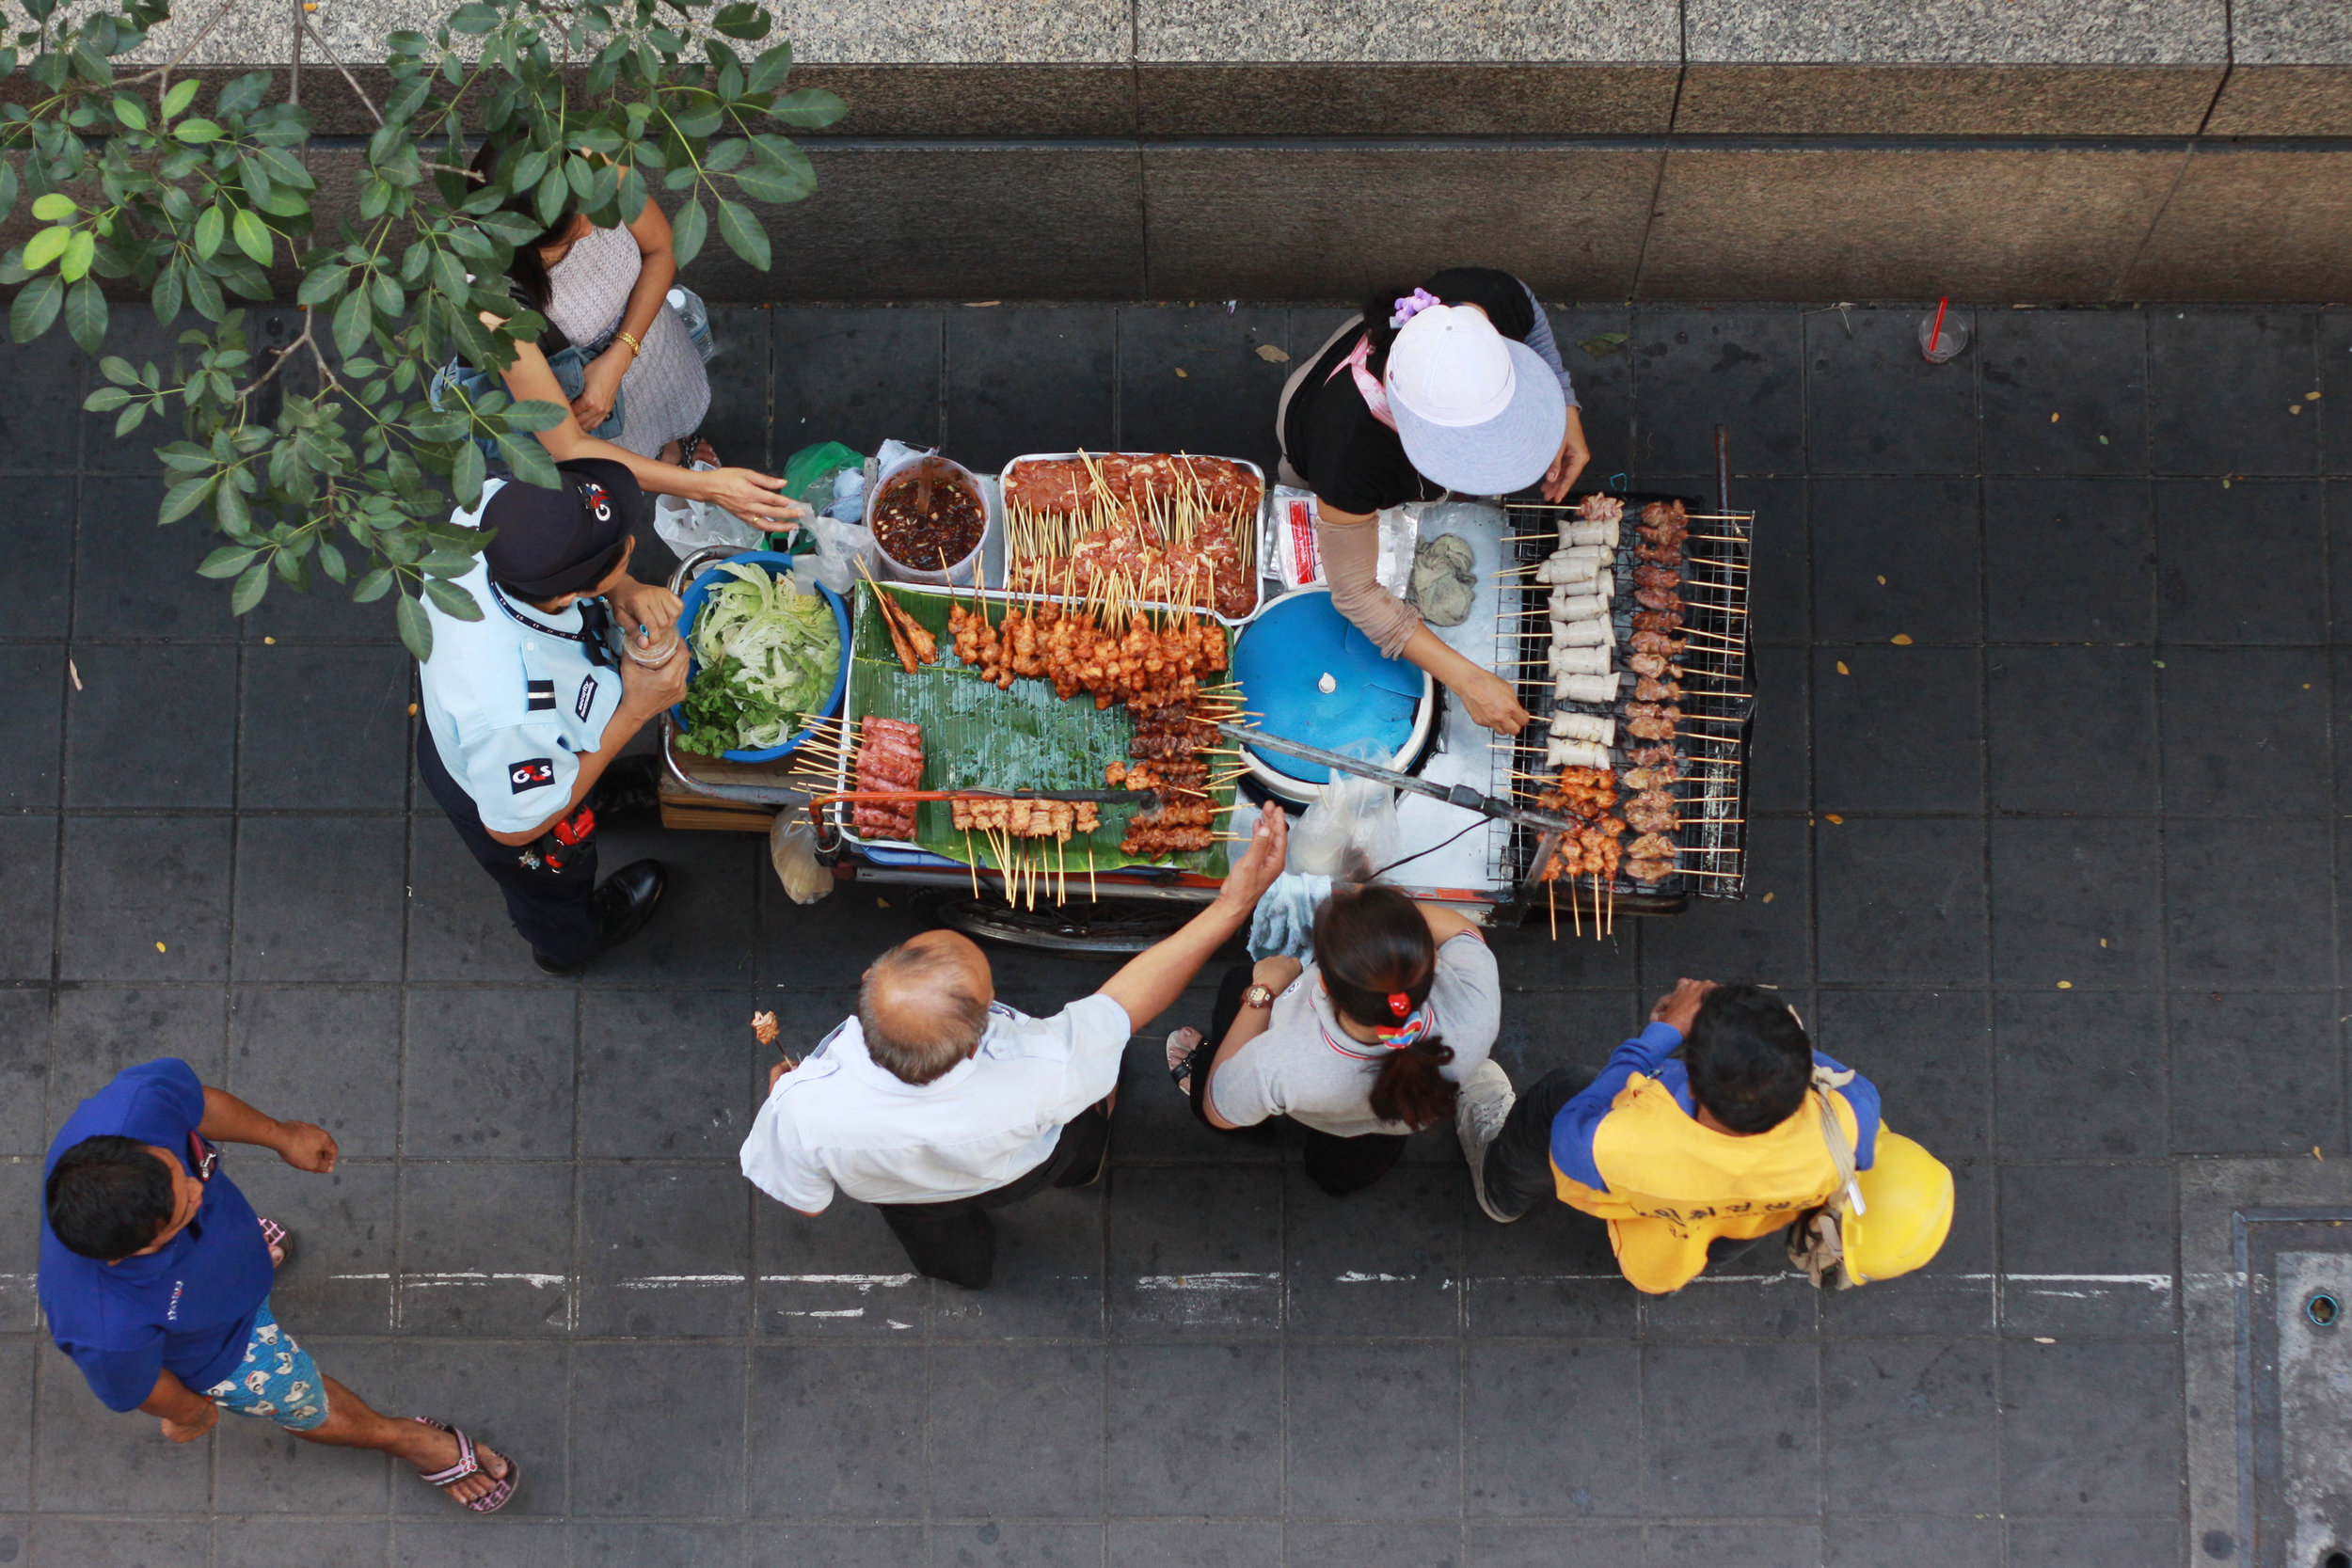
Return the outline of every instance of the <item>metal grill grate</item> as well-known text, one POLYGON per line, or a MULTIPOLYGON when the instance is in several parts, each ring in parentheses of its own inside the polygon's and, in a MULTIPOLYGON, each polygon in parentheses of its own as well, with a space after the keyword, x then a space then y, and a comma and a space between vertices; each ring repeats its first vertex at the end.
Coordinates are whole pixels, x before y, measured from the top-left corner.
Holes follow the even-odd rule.
MULTIPOLYGON (((1619 878, 1606 892, 1617 910, 1635 914, 1678 913, 1691 897, 1737 900, 1745 895, 1747 767, 1755 705, 1750 672, 1749 581, 1754 514, 1712 509, 1682 496, 1691 524, 1680 592, 1685 607, 1681 720, 1677 731, 1677 873, 1653 889, 1619 878)), ((1506 578, 1498 598, 1498 644, 1506 659, 1517 658, 1519 699, 1535 720, 1516 740, 1496 743, 1492 789, 1532 805, 1546 778, 1545 741, 1553 710, 1621 714, 1622 703, 1603 707, 1556 703, 1549 673, 1549 626, 1543 612, 1549 591, 1530 580, 1506 578)), ((1517 887, 1520 910, 1544 891, 1532 879, 1546 856, 1541 834, 1521 825, 1499 822, 1489 829, 1489 863, 1499 883, 1517 887)), ((1552 553, 1565 507, 1514 504, 1503 551, 1505 562, 1531 565, 1552 553)), ((1648 494, 1626 497, 1627 517, 1613 570, 1617 591, 1612 612, 1621 649, 1628 642, 1633 607, 1634 522, 1644 503, 1678 498, 1648 494)), ((1627 737, 1621 734, 1612 763, 1622 772, 1627 737)))

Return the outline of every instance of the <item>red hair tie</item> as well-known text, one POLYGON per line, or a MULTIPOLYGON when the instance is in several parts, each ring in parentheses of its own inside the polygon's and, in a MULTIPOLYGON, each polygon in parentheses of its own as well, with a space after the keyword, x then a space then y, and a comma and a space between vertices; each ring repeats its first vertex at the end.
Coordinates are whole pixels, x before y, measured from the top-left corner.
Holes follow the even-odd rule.
POLYGON ((1408 996, 1406 992, 1388 993, 1387 1004, 1393 1016, 1401 1020, 1406 1017, 1411 1009, 1408 996))

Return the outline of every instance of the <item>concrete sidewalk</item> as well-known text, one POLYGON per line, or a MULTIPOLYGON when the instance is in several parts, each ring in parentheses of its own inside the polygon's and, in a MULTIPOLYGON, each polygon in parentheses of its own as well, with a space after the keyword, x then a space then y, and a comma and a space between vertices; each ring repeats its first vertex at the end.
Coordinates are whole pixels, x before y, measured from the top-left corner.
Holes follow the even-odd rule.
MULTIPOLYGON (((2352 594, 2352 316, 2306 311, 1981 311, 1961 360, 1925 367, 1906 311, 1609 308, 1555 311, 1564 343, 1627 332, 1622 353, 1571 356, 1601 479, 1705 490, 1711 426, 1731 426, 1736 503, 1756 510, 1760 682, 1750 901, 1620 928, 1613 945, 1498 934, 1509 998, 1500 1058, 1517 1078, 1606 1053, 1677 974, 1764 978, 1788 988, 1826 1048, 1880 1083, 1889 1120, 1955 1166, 1961 1218, 1927 1274, 1829 1299, 1761 1269, 1647 1301, 1614 1280, 1605 1247, 1554 1212, 1502 1228, 1478 1215, 1449 1135, 1359 1197, 1333 1202, 1303 1181, 1293 1148, 1211 1138, 1188 1122, 1147 1038, 1132 1047, 1109 1180, 1008 1212, 997 1286, 977 1296, 915 1280, 873 1212, 847 1201, 811 1221, 755 1197, 733 1164, 765 1067, 746 1020, 767 1006, 804 1042, 847 1012, 862 962, 912 929, 901 898, 851 885, 809 910, 784 902, 753 838, 632 835, 607 861, 657 851, 677 867, 671 906, 646 936, 577 984, 543 982, 406 763, 412 673, 382 610, 274 594, 245 626, 192 570, 208 536, 151 523, 160 481, 79 405, 86 368, 55 342, 0 352, 0 468, 8 484, 0 856, 13 907, 0 928, 0 1177, 13 1191, 0 1252, 0 1558, 53 1568, 311 1565, 2137 1565, 2187 1560, 2177 1186, 2228 1157, 2340 1156, 2346 1140, 2338 873, 2352 594), (31 1284, 40 1153, 68 1109, 122 1065, 167 1053, 271 1111, 327 1124, 346 1159, 326 1180, 232 1149, 236 1180, 306 1243, 276 1298, 280 1318, 371 1402, 461 1421, 522 1461, 524 1489, 504 1515, 475 1520, 372 1456, 315 1450, 245 1422, 183 1449, 100 1408, 36 1328, 31 1284)), ((1332 311, 1136 306, 724 311, 717 438, 729 458, 770 465, 812 440, 930 439, 983 469, 1022 450, 1176 446, 1263 459, 1279 367, 1254 349, 1311 350, 1332 311)), ((1094 964, 999 952, 1007 999, 1044 1011, 1098 983, 1094 964)), ((1168 1022, 1205 1020, 1203 986, 1168 1022)))

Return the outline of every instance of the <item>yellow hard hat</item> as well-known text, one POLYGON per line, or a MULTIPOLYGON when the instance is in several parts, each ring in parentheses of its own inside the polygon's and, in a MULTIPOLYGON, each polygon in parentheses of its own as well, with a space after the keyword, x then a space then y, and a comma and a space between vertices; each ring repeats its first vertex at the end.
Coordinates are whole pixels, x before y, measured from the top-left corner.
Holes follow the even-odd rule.
POLYGON ((1855 1177, 1867 1212, 1846 1214, 1842 1239, 1846 1271, 1855 1285, 1893 1277, 1924 1266, 1938 1253, 1947 1235, 1954 1212, 1954 1181, 1949 1170, 1918 1143, 1881 1127, 1872 1166, 1855 1177))

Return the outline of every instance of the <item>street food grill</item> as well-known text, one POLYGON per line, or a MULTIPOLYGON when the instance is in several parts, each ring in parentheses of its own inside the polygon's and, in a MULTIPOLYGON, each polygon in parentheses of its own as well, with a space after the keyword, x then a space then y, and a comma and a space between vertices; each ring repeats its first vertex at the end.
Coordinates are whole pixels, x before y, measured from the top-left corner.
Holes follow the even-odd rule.
POLYGON ((1017 592, 1170 604, 1207 609, 1231 620, 1246 617, 1258 607, 1258 534, 1265 483, 1255 468, 1230 459, 1163 453, 1080 453, 1068 457, 1021 457, 1007 466, 1002 482, 1007 536, 1007 587, 1017 592))
POLYGON ((1630 515, 1620 498, 1592 495, 1571 508, 1518 505, 1510 509, 1518 562, 1507 567, 1499 612, 1504 642, 1518 646, 1521 698, 1536 719, 1518 739, 1498 743, 1498 765, 1517 797, 1575 821, 1574 829, 1551 834, 1515 830, 1505 858, 1556 907, 1558 886, 1567 884, 1572 926, 1581 929, 1588 909, 1597 937, 1612 929, 1617 902, 1646 913, 1678 907, 1687 896, 1739 897, 1744 878, 1744 750, 1752 701, 1746 677, 1748 515, 1724 512, 1696 516, 1679 498, 1647 499, 1630 515))

